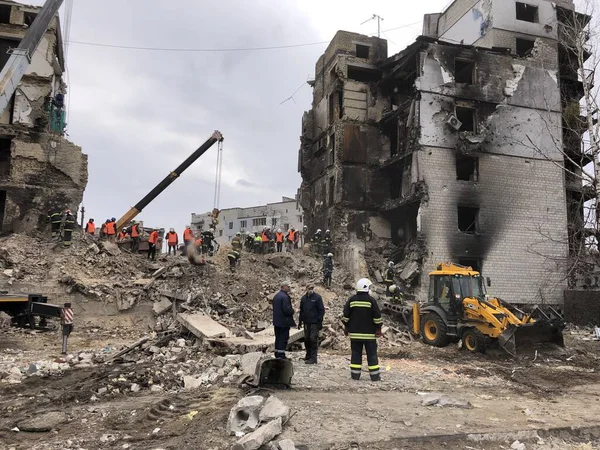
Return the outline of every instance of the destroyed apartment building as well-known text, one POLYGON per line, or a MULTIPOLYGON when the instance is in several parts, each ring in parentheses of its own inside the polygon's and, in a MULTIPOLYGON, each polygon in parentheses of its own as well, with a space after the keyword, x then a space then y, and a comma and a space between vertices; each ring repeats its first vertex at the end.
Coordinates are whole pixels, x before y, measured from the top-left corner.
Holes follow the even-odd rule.
POLYGON ((373 262, 384 263, 381 253, 397 262, 399 278, 422 300, 428 295, 428 274, 439 262, 450 261, 475 267, 487 278, 490 292, 517 304, 548 303, 561 305, 566 276, 565 260, 575 247, 573 230, 583 226, 581 204, 584 188, 564 177, 562 145, 581 161, 581 135, 570 132, 568 142, 563 142, 563 113, 581 97, 574 68, 568 64, 567 46, 561 39, 561 18, 574 17, 572 1, 531 0, 528 4, 503 0, 470 1, 457 0, 442 13, 425 16, 423 35, 398 54, 388 57, 386 40, 339 30, 316 64, 312 109, 303 115, 299 168, 303 180, 299 195, 309 230, 331 228, 336 246, 336 258, 357 276, 373 275, 373 262))
MULTIPOLYGON (((82 200, 84 190, 87 184, 87 155, 83 154, 81 148, 68 141, 64 136, 66 121, 66 85, 63 80, 65 61, 59 18, 56 16, 43 37, 12 99, 0 118, 0 229, 4 232, 22 232, 31 231, 45 222, 48 209, 52 207, 77 209, 82 200)), ((10 1, 0 1, 0 65, 3 67, 33 21, 40 8, 24 5, 10 1)))

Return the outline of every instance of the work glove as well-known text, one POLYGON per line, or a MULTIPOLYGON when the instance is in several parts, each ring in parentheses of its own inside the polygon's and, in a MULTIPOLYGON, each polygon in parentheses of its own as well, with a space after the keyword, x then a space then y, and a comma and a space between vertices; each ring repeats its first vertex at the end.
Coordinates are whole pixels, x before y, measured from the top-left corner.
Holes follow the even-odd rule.
POLYGON ((375 333, 376 335, 376 337, 381 337, 382 335, 381 328, 378 328, 375 333))

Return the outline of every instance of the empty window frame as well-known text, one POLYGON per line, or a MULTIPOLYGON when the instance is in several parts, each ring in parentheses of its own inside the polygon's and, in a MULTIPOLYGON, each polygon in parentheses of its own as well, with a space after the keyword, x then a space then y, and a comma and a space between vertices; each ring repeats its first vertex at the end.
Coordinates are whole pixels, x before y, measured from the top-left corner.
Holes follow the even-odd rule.
POLYGON ((533 49, 535 44, 534 40, 520 38, 516 38, 516 54, 521 57, 525 57, 530 55, 533 49))
POLYGON ((242 220, 241 222, 240 220, 240 228, 245 229, 247 226, 247 222, 246 220, 242 220))
POLYGON ((459 230, 465 233, 470 234, 476 234, 479 230, 479 208, 475 207, 463 206, 457 206, 458 220, 458 226, 459 230))
POLYGON ((334 99, 334 94, 330 94, 328 97, 328 124, 332 124, 334 120, 334 104, 335 106, 334 99))
POLYGON ((329 178, 329 206, 332 206, 334 203, 335 180, 335 179, 333 176, 329 178))
POLYGON ((31 26, 33 23, 37 15, 37 13, 31 12, 25 12, 24 15, 24 24, 28 26, 31 26))
POLYGON ((347 76, 348 78, 356 81, 368 83, 369 82, 376 82, 380 80, 381 76, 380 72, 378 71, 360 67, 352 66, 347 66, 347 76))
POLYGON ((271 226, 277 226, 278 222, 278 219, 276 218, 272 218, 271 221, 271 226))
POLYGON ((366 45, 356 44, 356 57, 368 59, 369 57, 369 46, 366 45))
POLYGON ((461 155, 456 155, 456 170, 457 180, 464 181, 478 182, 478 158, 461 155))
POLYGON ((474 77, 475 69, 475 65, 474 61, 471 61, 459 59, 455 59, 455 83, 462 83, 472 85, 474 77))
POLYGON ((229 222, 228 225, 228 229, 232 230, 233 228, 233 222, 229 222))
POLYGON ((9 5, 0 5, 0 23, 9 24, 10 22, 11 11, 12 7, 9 5))
POLYGON ((2 177, 10 175, 11 167, 11 149, 12 139, 8 138, 0 138, 0 177, 2 177))
POLYGON ((255 226, 266 226, 266 218, 264 217, 262 218, 258 218, 252 219, 252 225, 255 226))
POLYGON ((330 142, 329 161, 329 166, 333 165, 335 161, 335 133, 330 134, 330 142))
POLYGON ((219 230, 219 236, 222 237, 223 235, 223 230, 221 230, 223 229, 219 230))
POLYGON ((462 123, 460 131, 476 132, 476 109, 467 107, 456 106, 455 113, 458 120, 462 123))
POLYGON ((538 11, 538 7, 536 6, 520 2, 516 2, 516 19, 522 21, 534 23, 538 23, 539 21, 538 11))

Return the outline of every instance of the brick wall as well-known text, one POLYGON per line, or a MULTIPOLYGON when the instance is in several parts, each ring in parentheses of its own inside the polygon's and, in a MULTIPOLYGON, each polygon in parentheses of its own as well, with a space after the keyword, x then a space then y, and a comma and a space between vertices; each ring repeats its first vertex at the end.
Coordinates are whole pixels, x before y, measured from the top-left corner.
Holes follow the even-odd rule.
MULTIPOLYGON (((479 158, 479 182, 456 181, 455 151, 450 149, 428 147, 419 152, 419 169, 429 189, 429 201, 421 206, 422 233, 427 239, 428 258, 424 265, 424 273, 431 271, 437 263, 461 258, 481 258, 483 262, 483 275, 492 279, 490 293, 513 303, 539 303, 542 297, 546 302, 556 304, 562 303, 563 280, 565 275, 553 259, 564 259, 567 253, 565 196, 563 174, 552 162, 502 155, 482 154, 479 158), (468 235, 458 230, 457 205, 479 206, 479 235, 468 235)), ((424 282, 421 296, 426 295, 428 282, 424 282)))

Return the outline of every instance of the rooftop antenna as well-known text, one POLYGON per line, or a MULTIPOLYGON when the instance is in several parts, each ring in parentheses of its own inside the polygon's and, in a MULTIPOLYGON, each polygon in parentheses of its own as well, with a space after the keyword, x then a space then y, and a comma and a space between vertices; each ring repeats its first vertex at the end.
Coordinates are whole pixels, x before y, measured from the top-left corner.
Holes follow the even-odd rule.
POLYGON ((380 25, 381 23, 384 19, 380 16, 376 14, 373 14, 373 16, 367 20, 360 24, 362 25, 372 20, 377 20, 378 31, 377 32, 377 37, 380 38, 380 25))

